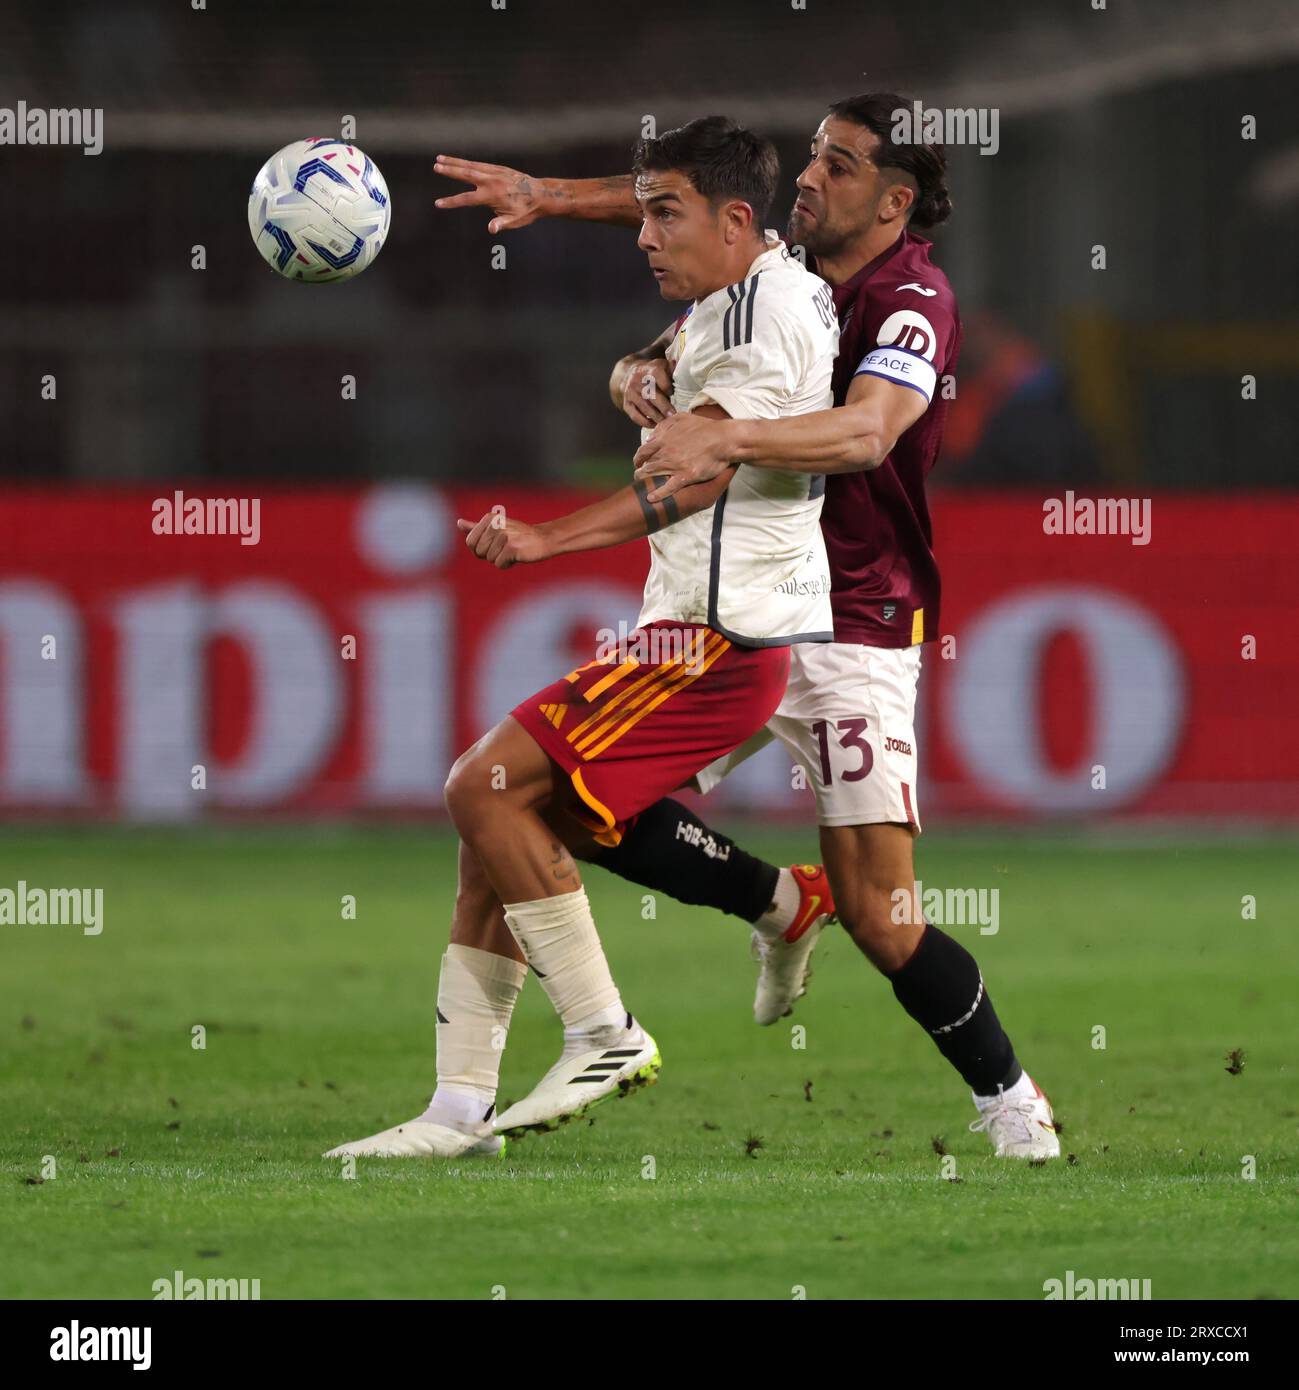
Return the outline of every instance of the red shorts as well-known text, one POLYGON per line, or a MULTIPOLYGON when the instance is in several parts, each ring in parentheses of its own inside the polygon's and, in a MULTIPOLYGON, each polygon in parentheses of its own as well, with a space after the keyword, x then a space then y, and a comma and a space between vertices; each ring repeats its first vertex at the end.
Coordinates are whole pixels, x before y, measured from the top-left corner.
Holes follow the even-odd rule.
POLYGON ((569 777, 587 812, 583 818, 603 844, 617 845, 627 820, 689 781, 696 773, 749 738, 769 721, 784 694, 789 668, 789 647, 750 648, 737 645, 707 627, 655 622, 632 634, 624 651, 585 664, 518 705, 511 714, 569 777))

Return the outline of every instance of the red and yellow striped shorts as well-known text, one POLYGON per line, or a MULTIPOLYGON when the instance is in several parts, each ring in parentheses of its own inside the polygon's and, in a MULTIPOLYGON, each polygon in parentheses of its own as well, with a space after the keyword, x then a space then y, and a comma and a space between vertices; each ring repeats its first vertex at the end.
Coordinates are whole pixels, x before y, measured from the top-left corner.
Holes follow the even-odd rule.
POLYGON ((541 747, 567 773, 585 809, 583 817, 601 843, 612 845, 620 841, 625 822, 664 796, 682 787, 699 771, 746 740, 764 726, 783 697, 789 669, 788 647, 751 648, 737 645, 710 628, 676 623, 652 623, 632 634, 624 651, 578 668, 518 705, 511 713, 541 747))

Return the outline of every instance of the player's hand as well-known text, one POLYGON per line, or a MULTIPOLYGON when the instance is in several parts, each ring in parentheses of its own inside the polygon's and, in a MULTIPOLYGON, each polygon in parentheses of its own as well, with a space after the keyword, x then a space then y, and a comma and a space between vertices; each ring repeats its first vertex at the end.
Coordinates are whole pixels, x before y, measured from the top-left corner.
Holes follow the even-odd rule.
POLYGON ((457 527, 465 536, 466 545, 475 556, 502 570, 520 563, 535 563, 549 558, 551 554, 549 542, 543 529, 509 517, 500 511, 486 513, 477 523, 462 518, 457 520, 457 527))
POLYGON ((652 436, 639 448, 634 458, 636 479, 656 484, 646 497, 649 502, 659 501, 690 485, 714 479, 730 465, 730 436, 727 428, 731 421, 677 412, 657 425, 652 436))
POLYGON ((665 358, 657 358, 635 364, 627 373, 624 383, 622 408, 631 420, 640 427, 652 429, 675 411, 671 403, 672 377, 671 366, 665 358))
POLYGON ((476 162, 445 155, 437 155, 434 167, 435 173, 473 185, 472 191, 435 199, 436 208, 447 210, 465 207, 489 207, 495 215, 488 225, 489 234, 522 228, 544 215, 542 193, 544 182, 507 166, 476 162))

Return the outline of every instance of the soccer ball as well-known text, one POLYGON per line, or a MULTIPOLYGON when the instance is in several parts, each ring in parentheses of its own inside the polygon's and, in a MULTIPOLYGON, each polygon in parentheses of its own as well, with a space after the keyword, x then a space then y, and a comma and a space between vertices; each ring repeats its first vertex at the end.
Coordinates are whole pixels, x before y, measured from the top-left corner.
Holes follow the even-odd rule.
POLYGON ((377 256, 389 230, 392 204, 383 177, 371 159, 353 145, 337 139, 311 138, 285 146, 268 160, 254 180, 248 203, 249 228, 258 250, 275 271, 289 279, 318 283, 348 279, 358 274, 377 256))

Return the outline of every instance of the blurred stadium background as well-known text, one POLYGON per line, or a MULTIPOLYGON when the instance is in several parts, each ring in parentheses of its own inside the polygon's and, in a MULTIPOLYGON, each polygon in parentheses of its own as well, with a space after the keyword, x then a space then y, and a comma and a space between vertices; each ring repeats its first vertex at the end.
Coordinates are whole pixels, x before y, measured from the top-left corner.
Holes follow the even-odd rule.
MULTIPOLYGON (((0 105, 104 107, 105 151, 1 147, 18 224, 0 300, 0 808, 7 817, 441 816, 441 780, 455 752, 611 623, 634 618, 643 560, 633 549, 501 576, 463 560, 453 520, 498 501, 537 518, 624 479, 636 437, 604 392, 613 358, 653 337, 668 317, 626 231, 554 222, 491 239, 484 214, 436 212, 438 151, 571 176, 621 171, 646 114, 662 128, 717 110, 750 122, 778 140, 787 194, 826 102, 864 89, 890 87, 934 105, 999 109, 999 151, 950 150, 955 216, 937 235, 938 256, 960 294, 967 335, 950 434, 932 482, 949 654, 927 650, 920 727, 925 821, 1207 817, 1255 822, 1299 817, 1294 452, 1299 426, 1299 136, 1292 117, 1299 62, 1299 10, 1287 3, 971 3, 942 0, 884 10, 833 0, 693 6, 382 4, 364 13, 331 1, 231 7, 21 0, 9 8, 0 56, 0 105), (353 284, 313 290, 272 277, 247 238, 246 191, 263 159, 293 138, 335 132, 347 114, 393 191, 394 228, 377 264, 353 284), (261 499, 262 541, 152 535, 150 502, 175 490, 261 499), (1152 538, 1044 536, 1041 504, 1067 490, 1151 500, 1152 538), (197 763, 210 770, 205 793, 190 788, 197 763)), ((811 802, 773 751, 726 792, 728 808, 806 820, 811 802)))

